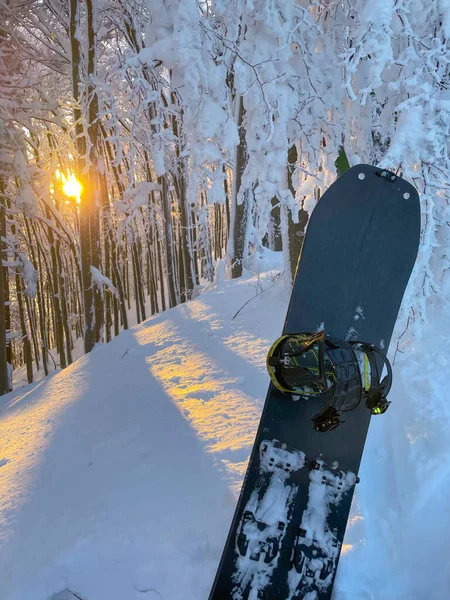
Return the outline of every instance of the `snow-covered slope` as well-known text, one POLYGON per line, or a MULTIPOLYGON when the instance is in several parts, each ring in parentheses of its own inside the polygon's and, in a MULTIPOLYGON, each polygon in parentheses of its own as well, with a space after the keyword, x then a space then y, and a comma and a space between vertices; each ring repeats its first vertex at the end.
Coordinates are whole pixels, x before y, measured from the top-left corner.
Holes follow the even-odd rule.
MULTIPOLYGON (((280 334, 289 294, 282 278, 274 281, 277 265, 259 277, 219 283, 214 289, 131 330, 43 382, 0 398, 0 600, 45 600, 60 589, 70 588, 85 600, 206 600, 229 526, 267 388, 265 357, 269 345, 280 334), (266 291, 249 302, 233 320, 235 313, 263 287, 266 291)), ((450 510, 447 496, 450 489, 450 414, 445 402, 448 365, 448 320, 437 314, 438 321, 414 347, 406 348, 395 365, 396 385, 391 395, 393 406, 384 418, 373 419, 335 589, 336 600, 443 599, 450 597, 450 510)))

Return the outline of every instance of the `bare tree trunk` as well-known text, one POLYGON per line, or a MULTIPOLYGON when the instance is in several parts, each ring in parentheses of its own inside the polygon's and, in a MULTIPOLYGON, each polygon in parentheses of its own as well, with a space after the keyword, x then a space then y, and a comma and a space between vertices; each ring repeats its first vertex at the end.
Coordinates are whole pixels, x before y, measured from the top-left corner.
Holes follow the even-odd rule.
POLYGON ((37 256, 38 277, 37 288, 37 296, 39 315, 39 322, 41 342, 41 353, 44 372, 46 377, 48 375, 47 354, 47 334, 45 328, 46 318, 45 295, 43 280, 43 273, 40 244, 34 224, 32 222, 31 226, 36 240, 37 256))
MULTIPOLYGON (((88 47, 88 62, 87 66, 88 84, 88 117, 89 121, 88 132, 90 143, 90 161, 91 165, 89 169, 90 191, 89 207, 90 211, 90 231, 91 265, 102 272, 101 257, 101 229, 100 214, 101 206, 107 202, 106 193, 106 185, 102 186, 100 181, 101 173, 104 169, 104 161, 101 151, 101 135, 99 123, 99 107, 95 81, 97 68, 96 48, 97 26, 96 18, 97 0, 85 0, 86 4, 88 47)), ((102 341, 104 317, 103 292, 99 284, 94 286, 93 297, 95 318, 94 327, 94 343, 102 341)))
POLYGON ((214 217, 215 221, 214 232, 214 258, 216 261, 220 259, 222 255, 222 209, 221 205, 216 203, 214 207, 214 217))
POLYGON ((131 299, 130 290, 129 267, 128 248, 125 237, 124 235, 124 243, 123 272, 124 288, 126 300, 127 300, 128 310, 131 310, 131 299))
MULTIPOLYGON (((119 302, 116 296, 114 296, 113 299, 113 313, 114 331, 114 335, 116 338, 119 334, 120 329, 119 316, 119 302)), ((117 282, 115 274, 115 270, 113 270, 112 277, 112 281, 114 286, 117 290, 117 282)))
MULTIPOLYGON (((52 227, 47 227, 47 236, 50 246, 51 268, 48 272, 48 276, 52 291, 52 299, 55 322, 55 329, 56 349, 60 358, 59 364, 62 369, 66 367, 66 357, 64 345, 63 314, 62 316, 62 298, 59 286, 61 283, 60 276, 60 272, 58 268, 58 264, 59 242, 57 245, 52 227)), ((47 220, 51 221, 50 211, 46 207, 46 214, 47 220)))
MULTIPOLYGON (((104 229, 104 247, 105 269, 105 276, 111 280, 112 280, 111 266, 111 253, 110 232, 112 227, 109 203, 106 185, 106 179, 104 174, 100 174, 99 180, 102 190, 101 194, 102 204, 102 218, 104 229)), ((111 305, 113 301, 110 293, 108 292, 105 297, 105 338, 107 343, 111 341, 111 332, 112 322, 111 305)))
POLYGON ((135 245, 133 241, 132 256, 132 268, 133 276, 134 290, 136 310, 136 322, 138 325, 141 321, 140 304, 139 292, 138 287, 138 268, 136 260, 135 245))
POLYGON ((80 86, 82 82, 82 61, 81 44, 82 32, 80 20, 81 6, 80 0, 70 0, 70 14, 69 29, 72 63, 72 81, 73 95, 77 104, 74 108, 75 131, 79 165, 78 176, 83 186, 84 192, 79 208, 81 264, 84 318, 84 349, 87 354, 101 338, 104 319, 102 291, 93 281, 91 266, 101 270, 100 219, 100 192, 98 182, 99 139, 98 108, 98 101, 94 83, 96 66, 95 47, 95 37, 96 33, 92 0, 86 0, 86 10, 88 43, 87 86, 88 116, 89 125, 88 132, 90 144, 89 157, 90 166, 87 176, 83 174, 86 164, 87 145, 80 106, 81 97, 80 86))
POLYGON ((23 301, 23 297, 24 291, 22 279, 17 273, 16 275, 16 291, 19 309, 20 322, 21 326, 23 345, 23 358, 26 365, 27 373, 27 379, 28 383, 33 383, 32 353, 30 340, 26 325, 23 301))
MULTIPOLYGON (((36 305, 34 301, 32 303, 26 295, 26 304, 31 334, 34 350, 37 371, 40 370, 40 365, 39 356, 40 356, 38 340, 37 341, 36 309, 36 305)), ((32 262, 35 268, 37 267, 36 255, 32 241, 31 229, 27 218, 24 217, 25 226, 29 242, 29 246, 32 262)), ((36 292, 38 296, 39 284, 39 280, 37 280, 36 292)))
MULTIPOLYGON (((69 30, 72 64, 72 90, 76 104, 73 110, 75 125, 75 141, 78 154, 78 176, 84 190, 88 190, 88 178, 83 174, 86 158, 86 143, 82 121, 82 113, 79 105, 81 94, 79 89, 81 82, 82 71, 81 36, 80 18, 81 4, 80 0, 70 0, 70 11, 69 30)), ((93 288, 92 283, 90 253, 91 249, 90 244, 89 199, 83 195, 79 210, 80 247, 84 322, 84 349, 86 353, 90 352, 94 346, 93 299, 93 288)))
MULTIPOLYGON (((47 350, 56 346, 54 333, 56 328, 54 311, 52 299, 52 288, 49 274, 48 277, 45 289, 46 315, 49 315, 48 321, 46 329, 46 340, 45 345, 47 350)), ((47 266, 47 273, 50 272, 47 266)))
MULTIPOLYGON (((178 168, 177 173, 173 175, 174 184, 177 192, 181 220, 180 225, 180 274, 179 278, 180 284, 180 301, 183 302, 191 298, 194 285, 193 280, 193 275, 191 251, 191 230, 190 226, 186 195, 186 166, 184 158, 182 158, 182 133, 178 115, 174 115, 172 119, 173 132, 177 140, 175 147, 178 168)), ((177 101, 175 94, 172 94, 172 101, 175 105, 177 101)))
POLYGON ((245 139, 243 98, 239 97, 238 122, 240 141, 236 151, 236 158, 232 205, 232 229, 231 260, 232 258, 231 268, 232 278, 237 278, 242 275, 243 263, 246 251, 247 228, 248 224, 248 196, 244 191, 242 202, 238 203, 238 195, 240 191, 242 180, 242 175, 244 171, 247 160, 245 139))
POLYGON ((62 319, 64 334, 66 341, 67 364, 69 365, 73 362, 71 350, 73 346, 69 322, 69 315, 67 298, 66 287, 67 283, 65 275, 68 271, 66 267, 62 267, 61 260, 61 253, 58 257, 60 278, 59 276, 59 292, 61 296, 62 314, 62 319))
MULTIPOLYGON (((154 224, 150 222, 148 226, 147 249, 149 277, 149 294, 151 305, 151 314, 159 313, 159 304, 157 294, 157 287, 156 266, 154 257, 155 253, 155 240, 156 236, 155 234, 156 228, 154 224)), ((149 207, 149 213, 150 211, 150 205, 149 207)))
MULTIPOLYGON (((124 287, 121 275, 120 269, 117 264, 117 250, 114 238, 111 229, 109 233, 110 240, 110 244, 112 256, 112 260, 113 280, 114 285, 118 291, 119 297, 119 304, 120 312, 122 323, 124 330, 128 330, 128 322, 125 303, 125 298, 124 287)), ((116 334, 118 336, 118 328, 116 334)))
POLYGON ((170 201, 167 186, 166 176, 160 177, 161 193, 161 199, 164 217, 165 246, 166 250, 166 268, 169 298, 169 308, 174 307, 177 303, 176 299, 175 286, 174 260, 173 251, 173 230, 171 220, 171 213, 169 203, 170 201))
POLYGON ((161 302, 161 307, 162 311, 166 311, 166 299, 164 282, 163 269, 162 260, 163 262, 162 249, 162 243, 160 237, 160 233, 158 228, 156 228, 157 246, 158 269, 159 273, 159 287, 161 302))
POLYGON ((199 285, 200 281, 199 276, 199 264, 198 241, 198 221, 194 211, 191 211, 192 235, 192 241, 191 239, 192 246, 191 250, 192 254, 192 264, 194 272, 195 280, 195 284, 199 285))
MULTIPOLYGON (((303 209, 298 210, 298 222, 294 223, 293 216, 289 210, 288 212, 288 234, 289 260, 291 276, 292 281, 294 279, 300 254, 304 239, 306 225, 308 220, 308 213, 303 209)), ((295 197, 295 191, 292 179, 295 169, 295 165, 298 159, 296 146, 292 145, 288 152, 288 163, 287 172, 288 186, 293 196, 295 197)))
MULTIPOLYGON (((2 270, 4 280, 5 322, 7 340, 6 351, 8 364, 12 369, 13 361, 13 352, 12 343, 8 340, 8 336, 11 332, 11 314, 10 295, 9 272, 8 267, 5 266, 2 270)), ((6 216, 6 212, 9 206, 8 201, 4 194, 5 189, 3 177, 1 180, 2 187, 0 189, 0 197, 2 201, 4 209, 4 237, 6 237, 6 224, 7 220, 6 216)), ((6 248, 6 244, 3 249, 3 258, 5 261, 7 257, 6 248)), ((0 241, 0 250, 2 246, 1 239, 0 241)))
POLYGON ((141 308, 141 312, 142 320, 146 320, 145 300, 144 287, 144 283, 142 279, 143 268, 142 261, 142 246, 139 238, 135 243, 136 264, 137 270, 138 291, 141 308))
POLYGON ((230 199, 227 169, 223 166, 224 174, 224 183, 225 197, 226 219, 226 242, 227 244, 230 234, 230 224, 231 220, 230 209, 230 199))
MULTIPOLYGON (((109 278, 109 266, 112 270, 112 279, 114 287, 118 290, 119 298, 113 297, 114 323, 114 328, 115 336, 119 335, 119 307, 120 309, 120 316, 124 330, 128 329, 128 324, 125 303, 125 299, 126 291, 124 290, 123 279, 117 264, 118 250, 114 234, 108 201, 108 197, 105 181, 102 197, 102 205, 107 216, 106 223, 104 218, 106 267, 106 274, 109 278)), ((107 139, 107 133, 104 127, 100 124, 101 131, 104 138, 104 143, 106 150, 106 154, 109 160, 119 194, 123 194, 124 188, 120 176, 119 167, 115 166, 113 151, 110 143, 107 139)), ((107 322, 107 330, 109 321, 108 312, 109 303, 107 302, 106 316, 107 322)), ((125 253, 125 263, 127 258, 125 253)), ((124 278, 126 272, 124 268, 124 278)), ((129 302, 129 292, 128 294, 128 304, 129 302)))
POLYGON ((3 267, 3 261, 6 257, 4 254, 5 247, 2 239, 6 237, 6 200, 4 196, 4 181, 2 176, 0 176, 0 396, 10 391, 9 387, 7 349, 6 324, 6 306, 5 279, 7 283, 7 275, 5 278, 5 272, 8 267, 3 267))
POLYGON ((25 303, 29 326, 32 345, 34 351, 34 355, 36 366, 36 370, 39 371, 40 369, 39 353, 39 349, 37 341, 36 328, 36 324, 35 305, 28 296, 29 295, 25 294, 25 303))
MULTIPOLYGON (((61 361, 61 368, 64 368, 68 364, 72 364, 72 352, 71 354, 72 341, 69 328, 69 319, 66 289, 66 273, 68 273, 68 269, 63 267, 62 263, 63 259, 61 251, 61 243, 59 237, 54 241, 56 260, 56 268, 58 273, 54 272, 55 284, 56 289, 56 277, 58 277, 58 283, 57 288, 58 292, 58 303, 61 308, 61 325, 66 342, 67 364, 66 362, 66 358, 64 355, 64 365, 61 361)), ((58 212, 60 207, 56 197, 55 199, 55 207, 58 212)), ((62 341, 62 348, 64 352, 64 344, 62 341)))

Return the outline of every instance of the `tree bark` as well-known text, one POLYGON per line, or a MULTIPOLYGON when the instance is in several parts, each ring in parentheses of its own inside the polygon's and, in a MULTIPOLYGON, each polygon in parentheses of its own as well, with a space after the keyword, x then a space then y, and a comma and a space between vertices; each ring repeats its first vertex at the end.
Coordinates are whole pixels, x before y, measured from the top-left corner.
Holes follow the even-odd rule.
POLYGON ((169 299, 169 308, 176 306, 175 279, 173 248, 173 230, 171 220, 171 213, 169 204, 170 200, 167 185, 166 177, 164 176, 159 178, 159 182, 161 186, 161 199, 163 211, 165 240, 164 240, 166 251, 166 268, 169 299))
POLYGON ((235 172, 232 203, 233 220, 232 234, 233 238, 231 260, 232 258, 231 269, 232 278, 239 278, 242 274, 246 248, 248 217, 248 197, 245 191, 242 198, 242 202, 238 203, 238 195, 241 189, 242 177, 246 165, 247 157, 245 138, 245 131, 243 122, 245 113, 243 103, 243 98, 239 97, 238 119, 239 135, 240 141, 236 151, 236 157, 235 172))
MULTIPOLYGON (((88 48, 88 62, 87 66, 88 86, 88 132, 90 144, 89 163, 89 179, 90 183, 89 196, 89 210, 91 265, 102 272, 101 249, 101 229, 100 212, 101 208, 108 200, 102 196, 107 194, 106 185, 101 185, 101 172, 104 168, 104 164, 101 149, 101 135, 99 121, 99 105, 96 87, 97 62, 96 51, 97 24, 96 19, 96 0, 85 0, 86 4, 88 48)), ((102 341, 104 322, 104 314, 103 291, 100 284, 94 285, 93 294, 93 305, 95 317, 94 326, 94 344, 102 341)))
POLYGON ((4 181, 0 175, 0 396, 10 391, 9 386, 8 370, 7 349, 6 324, 6 309, 5 279, 7 281, 5 274, 7 267, 3 267, 3 260, 6 258, 4 253, 5 247, 2 239, 6 237, 6 200, 4 196, 4 181))
MULTIPOLYGON (((306 225, 308 221, 308 214, 302 207, 298 212, 298 223, 294 222, 292 213, 288 209, 288 229, 289 251, 289 259, 291 278, 293 282, 295 275, 300 254, 304 239, 306 225)), ((288 165, 287 170, 288 186, 294 198, 296 191, 293 184, 293 176, 295 168, 295 164, 298 158, 296 145, 292 145, 288 152, 288 165)))
POLYGON ((23 303, 23 294, 25 293, 22 280, 20 276, 16 273, 16 291, 19 309, 19 314, 22 334, 23 346, 23 359, 26 366, 28 383, 32 383, 33 381, 32 354, 31 345, 25 319, 25 315, 23 303))

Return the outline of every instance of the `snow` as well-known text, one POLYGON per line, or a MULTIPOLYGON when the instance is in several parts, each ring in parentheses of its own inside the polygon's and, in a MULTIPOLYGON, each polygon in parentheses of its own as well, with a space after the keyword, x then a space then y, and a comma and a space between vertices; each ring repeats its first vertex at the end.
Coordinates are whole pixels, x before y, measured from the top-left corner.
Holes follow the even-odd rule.
POLYGON ((287 447, 277 440, 263 440, 260 447, 260 454, 261 466, 267 488, 261 498, 261 489, 255 489, 247 502, 238 531, 238 535, 243 537, 247 546, 246 550, 238 557, 236 573, 233 578, 237 586, 233 595, 233 600, 242 600, 246 598, 257 600, 258 592, 265 588, 270 581, 271 574, 278 561, 277 554, 273 549, 283 541, 289 512, 297 492, 297 486, 288 482, 290 475, 303 467, 305 462, 305 453, 287 447), (241 593, 250 585, 250 593, 241 593))
POLYGON ((103 286, 111 292, 117 297, 119 297, 119 293, 109 278, 104 275, 94 266, 90 265, 90 270, 92 278, 93 283, 98 286, 100 290, 103 290, 103 286))
MULTIPOLYGON (((218 275, 215 286, 188 303, 151 318, 42 382, 22 387, 0 398, 0 595, 2 600, 45 600, 66 589, 85 600, 206 600, 222 551, 253 442, 269 379, 265 369, 266 352, 281 330, 289 293, 284 277, 274 278, 282 267, 277 255, 268 253, 255 276, 248 272, 239 281, 227 281, 218 275)), ((437 307, 417 340, 407 331, 396 356, 391 408, 385 415, 372 419, 333 596, 334 600, 442 600, 450 596, 450 510, 448 500, 450 480, 450 411, 446 400, 450 316, 437 307)))

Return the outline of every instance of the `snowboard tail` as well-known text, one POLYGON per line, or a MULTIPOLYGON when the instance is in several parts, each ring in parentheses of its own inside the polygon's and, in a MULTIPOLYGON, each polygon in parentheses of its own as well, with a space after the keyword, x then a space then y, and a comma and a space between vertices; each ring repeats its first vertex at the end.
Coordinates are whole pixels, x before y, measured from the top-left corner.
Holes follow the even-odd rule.
MULTIPOLYGON (((270 385, 243 486, 209 600, 326 600, 330 599, 371 415, 386 411, 387 403, 369 406, 367 402, 349 402, 352 409, 337 416, 338 427, 313 427, 319 413, 327 414, 326 395, 296 397, 286 389, 284 379, 281 388, 270 385)), ((394 174, 372 166, 358 165, 348 170, 323 195, 311 215, 298 265, 282 335, 325 329, 332 338, 347 341, 363 340, 387 352, 402 298, 417 254, 420 232, 420 215, 418 195, 413 186, 394 174)), ((372 368, 381 374, 384 364, 381 354, 373 358, 372 368)))

